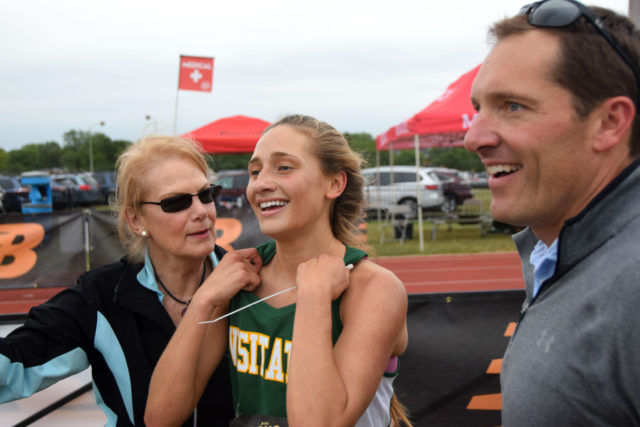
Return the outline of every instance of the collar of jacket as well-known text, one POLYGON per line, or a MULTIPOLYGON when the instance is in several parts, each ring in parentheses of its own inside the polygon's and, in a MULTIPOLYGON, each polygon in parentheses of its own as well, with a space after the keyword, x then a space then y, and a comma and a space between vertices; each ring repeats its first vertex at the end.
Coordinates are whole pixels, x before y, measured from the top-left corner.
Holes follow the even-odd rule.
MULTIPOLYGON (((558 248, 558 260, 556 266, 556 270, 552 279, 562 275, 599 247, 618 233, 630 221, 640 216, 640 199, 637 192, 640 187, 640 157, 634 161, 613 180, 586 206, 584 210, 574 217, 566 220, 559 235, 558 248)), ((512 236, 522 259, 526 259, 538 240, 530 229, 526 229, 512 236)), ((532 276, 532 270, 528 262, 523 262, 523 272, 528 287, 528 278, 532 276)))
MULTIPOLYGON (((171 332, 175 331, 175 325, 159 300, 155 291, 140 284, 137 278, 138 273, 144 268, 144 264, 140 263, 131 263, 125 255, 120 261, 122 267, 122 271, 119 279, 114 289, 113 302, 131 312, 141 314, 152 319, 158 320, 164 328, 171 332)), ((222 247, 215 245, 214 252, 219 261, 223 257, 226 252, 222 247)))

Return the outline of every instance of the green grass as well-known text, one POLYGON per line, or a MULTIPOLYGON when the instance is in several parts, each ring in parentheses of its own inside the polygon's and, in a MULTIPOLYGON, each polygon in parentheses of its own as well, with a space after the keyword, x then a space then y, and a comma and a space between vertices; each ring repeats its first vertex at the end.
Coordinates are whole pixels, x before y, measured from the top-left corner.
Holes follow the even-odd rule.
POLYGON ((482 201, 482 208, 483 212, 489 212, 490 203, 491 199, 491 194, 489 188, 472 188, 473 199, 477 199, 482 201))
POLYGON ((448 224, 435 225, 436 229, 436 239, 432 241, 432 223, 424 221, 423 236, 424 250, 420 249, 417 221, 413 221, 413 237, 403 242, 386 239, 393 238, 393 230, 389 227, 385 229, 385 243, 380 244, 380 228, 376 220, 368 221, 367 234, 368 244, 373 247, 377 256, 421 255, 493 252, 515 251, 515 247, 510 234, 488 231, 483 236, 479 225, 464 225, 452 224, 450 229, 448 224))
MULTIPOLYGON (((458 224, 441 224, 435 225, 429 220, 423 220, 423 237, 424 249, 420 250, 417 221, 413 221, 413 237, 403 243, 389 239, 393 238, 393 231, 389 226, 385 230, 385 242, 380 245, 380 226, 376 219, 368 220, 367 233, 368 244, 374 248, 377 256, 393 256, 422 254, 426 255, 435 254, 447 254, 515 251, 515 247, 510 234, 502 232, 493 232, 490 225, 484 236, 479 224, 462 225, 458 224), (435 227, 435 240, 432 239, 432 227, 435 227)), ((488 214, 491 196, 489 189, 479 189, 473 188, 474 199, 480 200, 482 204, 479 208, 481 212, 488 214)))

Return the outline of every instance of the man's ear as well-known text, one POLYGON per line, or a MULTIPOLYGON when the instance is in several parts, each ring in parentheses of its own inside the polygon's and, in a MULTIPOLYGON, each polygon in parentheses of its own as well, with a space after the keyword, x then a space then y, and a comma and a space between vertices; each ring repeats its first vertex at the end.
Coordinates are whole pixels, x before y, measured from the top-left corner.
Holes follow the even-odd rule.
POLYGON ((611 149, 619 144, 626 144, 628 149, 629 140, 634 119, 636 112, 635 106, 631 99, 625 96, 618 96, 610 98, 603 102, 601 106, 596 109, 597 121, 595 122, 596 130, 593 146, 594 151, 599 152, 603 152, 611 149))
POLYGON ((336 174, 334 174, 332 178, 327 192, 326 197, 330 199, 337 199, 341 195, 345 188, 347 183, 347 177, 346 172, 341 171, 336 174))

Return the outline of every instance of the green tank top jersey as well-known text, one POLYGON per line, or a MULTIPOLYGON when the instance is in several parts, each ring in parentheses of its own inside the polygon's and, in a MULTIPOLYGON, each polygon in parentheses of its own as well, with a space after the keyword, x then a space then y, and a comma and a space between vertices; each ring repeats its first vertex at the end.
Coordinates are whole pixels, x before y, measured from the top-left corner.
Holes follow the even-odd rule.
MULTIPOLYGON (((230 316, 229 339, 229 354, 234 405, 237 416, 246 420, 252 419, 251 424, 260 421, 255 425, 286 425, 286 389, 289 359, 291 352, 293 327, 296 303, 276 309, 267 303, 263 302, 230 316), (266 415, 271 417, 259 417, 255 415, 266 415)), ((332 333, 334 345, 343 329, 339 314, 340 298, 332 302, 332 333)), ((258 300, 252 292, 241 291, 231 301, 230 312, 258 300)), ((257 247, 258 251, 265 265, 269 263, 275 254, 276 248, 274 240, 257 247)), ((344 259, 345 265, 355 264, 367 255, 363 250, 347 247, 344 259)))

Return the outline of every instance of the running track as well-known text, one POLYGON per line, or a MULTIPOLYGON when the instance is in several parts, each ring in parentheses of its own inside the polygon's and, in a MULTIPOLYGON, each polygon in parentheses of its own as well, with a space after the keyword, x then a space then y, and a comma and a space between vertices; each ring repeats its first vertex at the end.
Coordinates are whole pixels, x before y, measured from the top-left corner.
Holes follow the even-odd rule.
MULTIPOLYGON (((409 294, 473 292, 511 290, 524 288, 519 258, 516 252, 501 252, 495 253, 389 257, 374 258, 373 261, 391 270, 403 281, 409 294)), ((0 290, 0 314, 13 314, 26 313, 33 306, 40 304, 64 288, 58 287, 31 288, 0 290)))
POLYGON ((524 289, 520 260, 516 252, 500 252, 494 253, 443 255, 388 257, 374 259, 374 261, 394 272, 404 284, 409 294, 494 291, 524 289))

